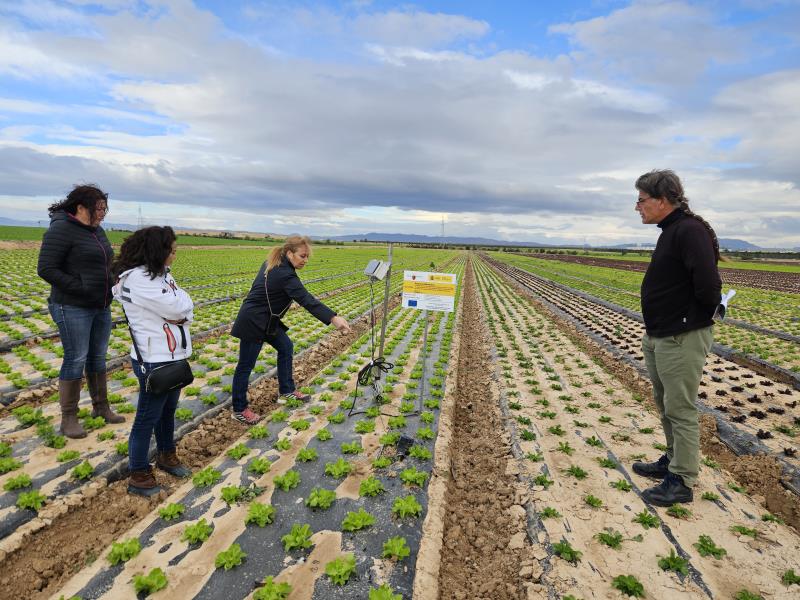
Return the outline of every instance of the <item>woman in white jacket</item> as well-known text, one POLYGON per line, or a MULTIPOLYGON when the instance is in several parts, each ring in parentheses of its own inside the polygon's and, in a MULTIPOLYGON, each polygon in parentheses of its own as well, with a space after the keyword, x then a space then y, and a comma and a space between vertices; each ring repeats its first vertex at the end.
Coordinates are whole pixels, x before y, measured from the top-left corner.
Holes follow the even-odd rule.
POLYGON ((159 395, 146 390, 146 377, 154 369, 169 362, 188 358, 191 354, 191 343, 188 327, 193 317, 193 302, 187 293, 176 285, 169 269, 176 255, 176 237, 171 227, 154 226, 138 230, 125 240, 113 265, 113 271, 119 278, 113 289, 114 297, 122 303, 142 361, 137 360, 136 350, 132 347, 131 360, 133 371, 139 380, 140 390, 136 414, 129 438, 129 492, 145 496, 152 496, 160 491, 148 459, 150 437, 155 432, 157 449, 156 466, 178 477, 186 477, 192 473, 178 460, 174 438, 174 415, 180 395, 180 388, 159 395))

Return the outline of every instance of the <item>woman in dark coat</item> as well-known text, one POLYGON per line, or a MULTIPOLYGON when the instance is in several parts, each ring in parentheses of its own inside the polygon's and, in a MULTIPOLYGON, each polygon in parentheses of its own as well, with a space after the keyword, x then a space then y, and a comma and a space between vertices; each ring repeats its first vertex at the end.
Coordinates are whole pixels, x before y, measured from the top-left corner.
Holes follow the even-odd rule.
POLYGON ((284 244, 271 250, 267 260, 260 269, 232 327, 231 335, 240 339, 239 359, 234 375, 232 386, 233 419, 248 424, 257 423, 261 417, 248 408, 247 393, 249 377, 264 343, 269 343, 277 352, 277 366, 279 390, 278 402, 284 402, 288 399, 308 400, 308 396, 296 389, 292 374, 293 344, 287 333, 288 327, 280 321, 294 300, 323 323, 334 325, 339 331, 350 332, 347 321, 317 299, 305 289, 295 271, 304 267, 310 255, 311 241, 307 236, 294 235, 287 238, 284 244))
POLYGON ((109 423, 122 423, 125 419, 111 410, 107 397, 106 356, 111 327, 112 276, 110 267, 113 257, 113 250, 100 224, 108 212, 108 195, 94 185, 81 185, 75 187, 65 199, 48 207, 51 223, 43 238, 38 261, 38 275, 52 286, 48 302, 49 311, 58 328, 64 353, 59 379, 59 397, 61 409, 61 432, 69 438, 84 438, 86 434, 77 417, 82 378, 85 371, 93 408, 92 417, 101 416, 109 423))

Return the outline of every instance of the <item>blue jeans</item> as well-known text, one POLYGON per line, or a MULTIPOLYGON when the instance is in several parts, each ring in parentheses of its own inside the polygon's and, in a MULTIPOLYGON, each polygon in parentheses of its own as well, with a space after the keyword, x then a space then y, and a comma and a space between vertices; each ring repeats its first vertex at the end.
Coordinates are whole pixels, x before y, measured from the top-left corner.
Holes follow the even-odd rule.
MULTIPOLYGON (((232 403, 234 412, 241 412, 248 407, 247 394, 250 375, 254 367, 260 352, 263 346, 263 342, 256 342, 240 340, 239 357, 232 384, 232 403)), ((296 390, 293 378, 293 343, 284 330, 280 330, 275 336, 266 336, 265 341, 271 345, 277 352, 277 369, 279 389, 279 394, 286 394, 296 390)))
POLYGON ((82 378, 84 370, 88 373, 106 373, 106 353, 109 341, 112 320, 110 308, 88 308, 56 303, 48 303, 50 314, 58 328, 64 352, 59 378, 63 380, 76 380, 82 378))
POLYGON ((174 416, 180 395, 180 388, 163 394, 155 394, 145 391, 146 376, 153 368, 167 363, 163 362, 151 363, 146 362, 140 363, 132 357, 131 362, 133 370, 139 381, 140 389, 136 414, 129 437, 129 471, 136 471, 146 470, 149 466, 148 455, 151 435, 155 433, 157 451, 163 452, 175 449, 176 445, 174 441, 174 416), (143 374, 139 368, 143 364, 147 372, 143 374))

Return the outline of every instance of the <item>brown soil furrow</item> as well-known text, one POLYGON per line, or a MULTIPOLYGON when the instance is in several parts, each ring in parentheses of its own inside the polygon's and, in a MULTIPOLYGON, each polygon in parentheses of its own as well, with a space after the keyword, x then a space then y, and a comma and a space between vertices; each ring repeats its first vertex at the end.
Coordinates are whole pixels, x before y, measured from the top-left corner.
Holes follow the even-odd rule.
POLYGON ((445 520, 444 540, 439 585, 441 598, 460 600, 469 599, 527 599, 532 560, 530 543, 526 532, 525 509, 519 496, 514 475, 514 462, 499 412, 497 389, 490 377, 493 366, 471 263, 467 268, 463 301, 462 332, 459 354, 451 448, 451 476, 445 501, 449 511, 445 520))

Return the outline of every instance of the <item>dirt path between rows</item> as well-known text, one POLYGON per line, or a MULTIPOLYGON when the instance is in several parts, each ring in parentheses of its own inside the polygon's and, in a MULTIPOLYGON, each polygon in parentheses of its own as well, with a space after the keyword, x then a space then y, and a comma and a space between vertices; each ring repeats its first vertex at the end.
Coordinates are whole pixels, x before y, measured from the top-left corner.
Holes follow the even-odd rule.
MULTIPOLYGON (((106 558, 99 555, 107 546, 148 514, 184 482, 158 470, 156 476, 165 491, 149 499, 126 494, 127 479, 107 485, 103 480, 96 481, 80 495, 66 499, 61 514, 45 527, 30 535, 18 550, 8 555, 0 552, 0 600, 36 600, 47 598, 83 566, 106 558)), ((246 426, 232 420, 227 409, 203 422, 178 442, 178 452, 184 464, 194 470, 204 467, 247 430, 246 426)), ((367 317, 351 324, 353 333, 346 335, 333 334, 325 338, 295 361, 294 376, 299 385, 312 378, 317 371, 345 349, 368 328, 367 317)), ((264 415, 276 406, 277 388, 276 379, 269 378, 250 388, 249 396, 252 409, 264 415)), ((399 303, 399 297, 390 301, 390 310, 399 303)), ((376 309, 376 320, 383 313, 376 309)))
POLYGON ((472 267, 470 263, 467 268, 463 301, 462 330, 455 397, 451 472, 445 503, 448 507, 445 525, 439 584, 440 598, 450 600, 496 599, 511 600, 528 598, 528 589, 531 585, 528 565, 532 563, 530 542, 527 537, 524 502, 525 494, 518 488, 508 436, 504 429, 499 408, 497 385, 492 381, 493 363, 472 267))

